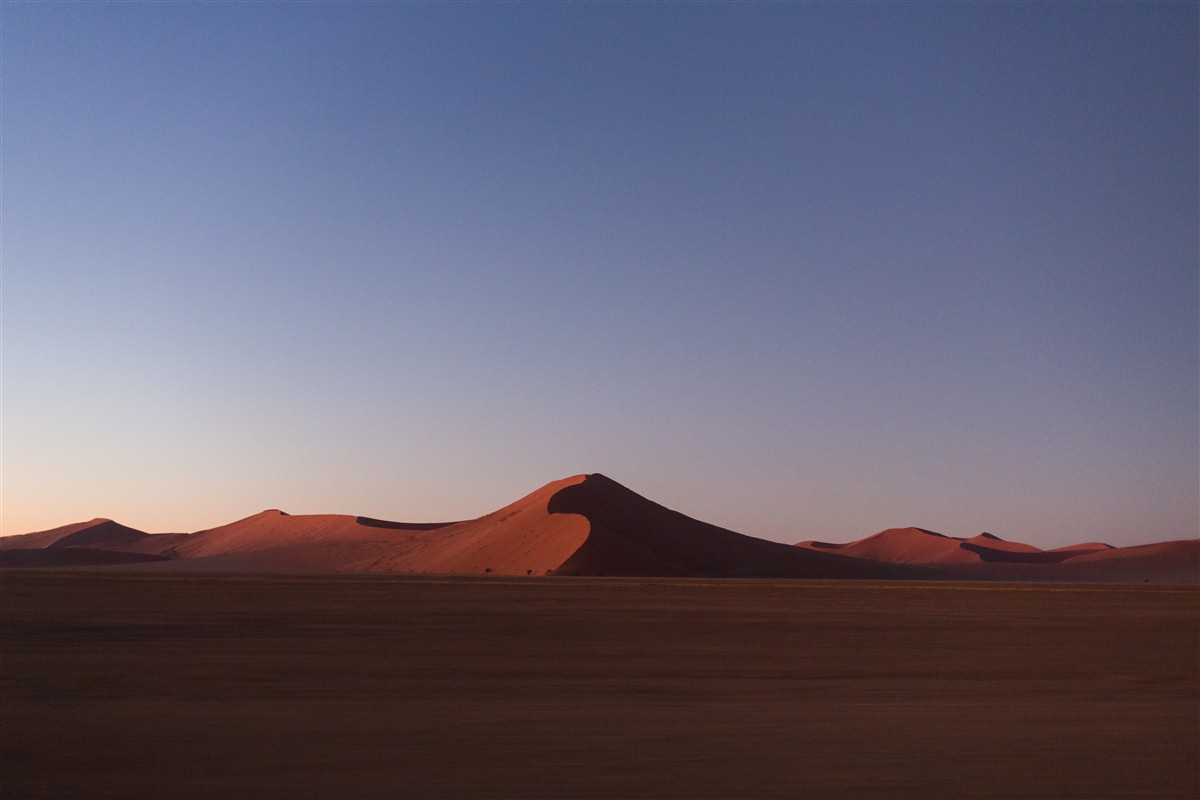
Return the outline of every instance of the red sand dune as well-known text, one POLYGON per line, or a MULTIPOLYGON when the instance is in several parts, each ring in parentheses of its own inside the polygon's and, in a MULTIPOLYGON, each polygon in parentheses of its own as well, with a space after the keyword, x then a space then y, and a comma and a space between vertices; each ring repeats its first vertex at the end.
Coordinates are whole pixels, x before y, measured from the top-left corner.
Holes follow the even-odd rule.
MULTIPOLYGON (((147 535, 127 541, 126 552, 140 556, 157 556, 168 559, 146 567, 176 571, 353 572, 526 575, 753 576, 836 578, 851 577, 874 578, 926 577, 920 570, 824 553, 810 553, 725 530, 666 509, 600 475, 580 475, 551 483, 510 505, 478 519, 453 523, 421 524, 394 523, 344 515, 289 515, 273 509, 224 526, 189 534, 147 535)), ((28 541, 23 544, 52 543, 80 526, 67 526, 54 535, 28 541)))
POLYGON ((746 577, 880 578, 923 577, 922 572, 828 553, 806 552, 786 545, 753 538, 689 518, 646 499, 600 474, 577 477, 551 497, 547 510, 556 515, 578 515, 591 525, 586 541, 556 570, 557 574, 746 577))
POLYGON ((960 547, 963 541, 942 534, 915 527, 888 529, 862 539, 843 544, 834 544, 822 542, 801 542, 797 547, 820 550, 891 563, 906 564, 976 563, 980 560, 976 554, 960 547))
POLYGON ((958 538, 915 527, 884 530, 866 538, 842 544, 813 541, 800 542, 795 546, 807 549, 816 549, 891 563, 949 567, 957 565, 968 566, 984 564, 1054 564, 1064 562, 1080 555, 1110 547, 1096 542, 1044 551, 1032 545, 1005 540, 990 533, 984 533, 968 538, 958 538))
POLYGON ((402 524, 338 515, 292 516, 271 510, 222 527, 196 533, 160 552, 178 559, 169 568, 189 570, 306 571, 524 575, 614 575, 868 577, 917 577, 913 571, 834 555, 801 553, 785 545, 759 540, 703 523, 659 506, 601 475, 580 475, 552 483, 506 507, 474 520, 441 524, 402 524))
POLYGON ((812 541, 793 546, 757 539, 701 522, 656 504, 598 473, 558 480, 495 512, 473 520, 450 523, 399 523, 345 515, 294 515, 271 509, 223 526, 188 534, 147 534, 103 518, 0 540, 0 566, 74 566, 140 562, 137 568, 191 572, 370 572, 446 574, 860 578, 1051 579, 1060 580, 1131 579, 1148 575, 1200 581, 1200 541, 1175 542, 1136 548, 1115 548, 1093 543, 1050 551, 984 534, 963 540, 915 527, 890 529, 844 545, 812 541))
POLYGON ((143 532, 125 526, 105 518, 97 518, 89 521, 71 524, 49 530, 7 537, 0 537, 0 550, 23 549, 39 549, 51 547, 99 547, 110 546, 120 549, 149 535, 143 532))
POLYGON ((0 538, 0 566, 25 567, 78 566, 137 563, 164 560, 155 552, 158 546, 169 534, 154 536, 104 518, 97 519, 28 534, 0 538), (153 543, 151 547, 143 547, 148 542, 153 543))
POLYGON ((1200 581, 1200 540, 1177 540, 1130 547, 1096 550, 1079 554, 1062 565, 1065 571, 1073 570, 1111 576, 1125 575, 1150 577, 1155 576, 1171 576, 1179 580, 1200 581))

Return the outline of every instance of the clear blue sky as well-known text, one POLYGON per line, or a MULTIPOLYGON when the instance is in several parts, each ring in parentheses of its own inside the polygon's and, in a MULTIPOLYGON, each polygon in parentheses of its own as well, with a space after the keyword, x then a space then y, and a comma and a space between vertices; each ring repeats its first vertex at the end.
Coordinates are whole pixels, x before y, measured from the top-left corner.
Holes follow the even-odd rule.
POLYGON ((102 515, 151 531, 207 528, 269 507, 412 520, 473 518, 567 474, 598 471, 692 516, 765 538, 850 540, 890 526, 917 525, 960 536, 989 532, 1049 547, 1093 538, 1124 545, 1199 533, 1198 4, 565 4, 3 3, 3 533, 19 533, 102 515))

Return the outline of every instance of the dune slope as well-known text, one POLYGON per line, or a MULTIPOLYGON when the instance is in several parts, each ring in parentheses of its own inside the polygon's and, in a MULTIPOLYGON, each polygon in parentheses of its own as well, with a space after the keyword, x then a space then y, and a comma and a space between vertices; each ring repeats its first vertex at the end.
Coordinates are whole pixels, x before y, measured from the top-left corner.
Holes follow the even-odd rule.
POLYGON ((919 572, 834 554, 812 552, 739 534, 691 518, 650 501, 602 475, 592 474, 558 491, 550 500, 549 511, 553 514, 572 514, 586 518, 590 527, 586 540, 554 572, 564 575, 596 575, 742 577, 876 578, 919 577, 919 572))

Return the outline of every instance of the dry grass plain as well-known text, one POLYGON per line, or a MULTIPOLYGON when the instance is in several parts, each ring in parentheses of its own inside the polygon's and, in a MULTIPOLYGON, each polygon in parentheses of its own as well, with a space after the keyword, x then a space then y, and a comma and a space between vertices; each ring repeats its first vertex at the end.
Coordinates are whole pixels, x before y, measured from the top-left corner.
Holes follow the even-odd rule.
POLYGON ((592 579, 187 576, 7 571, 0 575, 0 794, 7 798, 197 797, 324 798, 444 797, 1189 798, 1200 796, 1200 591, 1197 587, 592 579))

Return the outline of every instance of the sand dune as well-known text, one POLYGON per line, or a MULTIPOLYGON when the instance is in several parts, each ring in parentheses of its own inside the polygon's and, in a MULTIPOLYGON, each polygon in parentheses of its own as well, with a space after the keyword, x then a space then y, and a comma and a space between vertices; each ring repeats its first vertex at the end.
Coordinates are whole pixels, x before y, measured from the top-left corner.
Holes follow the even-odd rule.
MULTIPOLYGON (((121 538, 114 527, 107 538, 94 534, 78 541, 99 541, 149 562, 144 568, 191 572, 352 572, 525 575, 565 575, 865 578, 929 577, 918 570, 833 554, 811 553, 718 528, 664 508, 601 475, 578 475, 549 484, 510 505, 477 519, 453 523, 401 523, 344 515, 292 515, 272 509, 223 526, 188 534, 151 535, 134 532, 121 538)), ((95 521, 23 538, 24 548, 53 546, 57 542, 112 521, 95 521)))
POLYGON ((177 560, 170 568, 193 571, 352 572, 542 575, 553 571, 586 539, 587 527, 584 520, 551 517, 545 509, 551 494, 580 477, 553 483, 504 508, 475 520, 453 523, 402 523, 348 515, 291 515, 271 509, 224 526, 197 532, 156 551, 177 560))
POLYGON ((39 549, 51 547, 100 547, 111 545, 119 549, 149 535, 106 518, 97 518, 88 521, 71 524, 48 530, 13 536, 0 537, 0 550, 21 549, 39 549))
POLYGON ((228 525, 195 533, 156 552, 176 559, 169 568, 193 571, 283 571, 527 575, 886 577, 921 577, 916 573, 889 565, 832 555, 803 553, 787 546, 748 537, 698 521, 659 506, 601 475, 578 475, 549 484, 510 505, 475 520, 441 524, 396 523, 339 515, 292 516, 272 509, 228 525))
POLYGON ((83 566, 139 563, 163 560, 156 552, 158 544, 165 540, 105 518, 91 520, 28 534, 0 538, 0 566, 25 567, 83 566), (154 542, 149 548, 138 550, 147 541, 154 542))
POLYGON ((798 547, 832 552, 889 563, 908 564, 976 563, 980 560, 977 555, 960 547, 962 541, 939 533, 915 527, 886 529, 866 538, 843 544, 835 544, 823 542, 801 542, 798 547))
POLYGON ((750 537, 689 518, 650 501, 602 475, 593 474, 562 489, 550 499, 550 513, 579 515, 590 523, 590 532, 583 544, 555 571, 559 574, 580 575, 640 575, 738 577, 809 577, 832 578, 867 577, 921 577, 921 573, 900 569, 884 569, 887 565, 835 554, 807 552, 789 546, 750 537))
POLYGON ((952 537, 922 528, 910 527, 885 530, 866 538, 842 544, 814 541, 799 542, 797 547, 836 553, 891 563, 933 566, 948 568, 960 566, 972 568, 974 572, 963 572, 962 576, 971 577, 994 574, 1000 577, 1010 573, 983 572, 976 568, 980 565, 1058 564, 1083 555, 1113 549, 1107 544, 1087 543, 1045 551, 1030 544, 1005 540, 986 532, 969 538, 952 537))
POLYGON ((477 519, 448 523, 402 523, 348 515, 291 515, 274 508, 222 526, 187 534, 148 534, 103 518, 0 540, 0 566, 138 565, 138 569, 189 572, 272 572, 723 577, 1026 579, 1081 580, 1161 576, 1200 581, 1200 541, 1171 542, 1137 548, 1114 548, 1094 542, 1049 551, 987 534, 962 539, 915 527, 889 529, 844 545, 810 540, 793 547, 750 537, 696 520, 653 502, 602 475, 592 473, 556 481, 505 507, 477 519))
POLYGON ((551 483, 516 502, 483 517, 411 535, 406 547, 385 555, 365 567, 370 571, 448 573, 489 573, 515 575, 542 575, 555 573, 589 536, 587 519, 552 514, 547 506, 558 492, 586 480, 586 476, 579 475, 551 483))
POLYGON ((1121 548, 1111 548, 1082 553, 1061 564, 1065 575, 1073 571, 1118 579, 1122 577, 1150 580, 1157 578, 1184 581, 1200 581, 1200 540, 1178 540, 1121 548))

